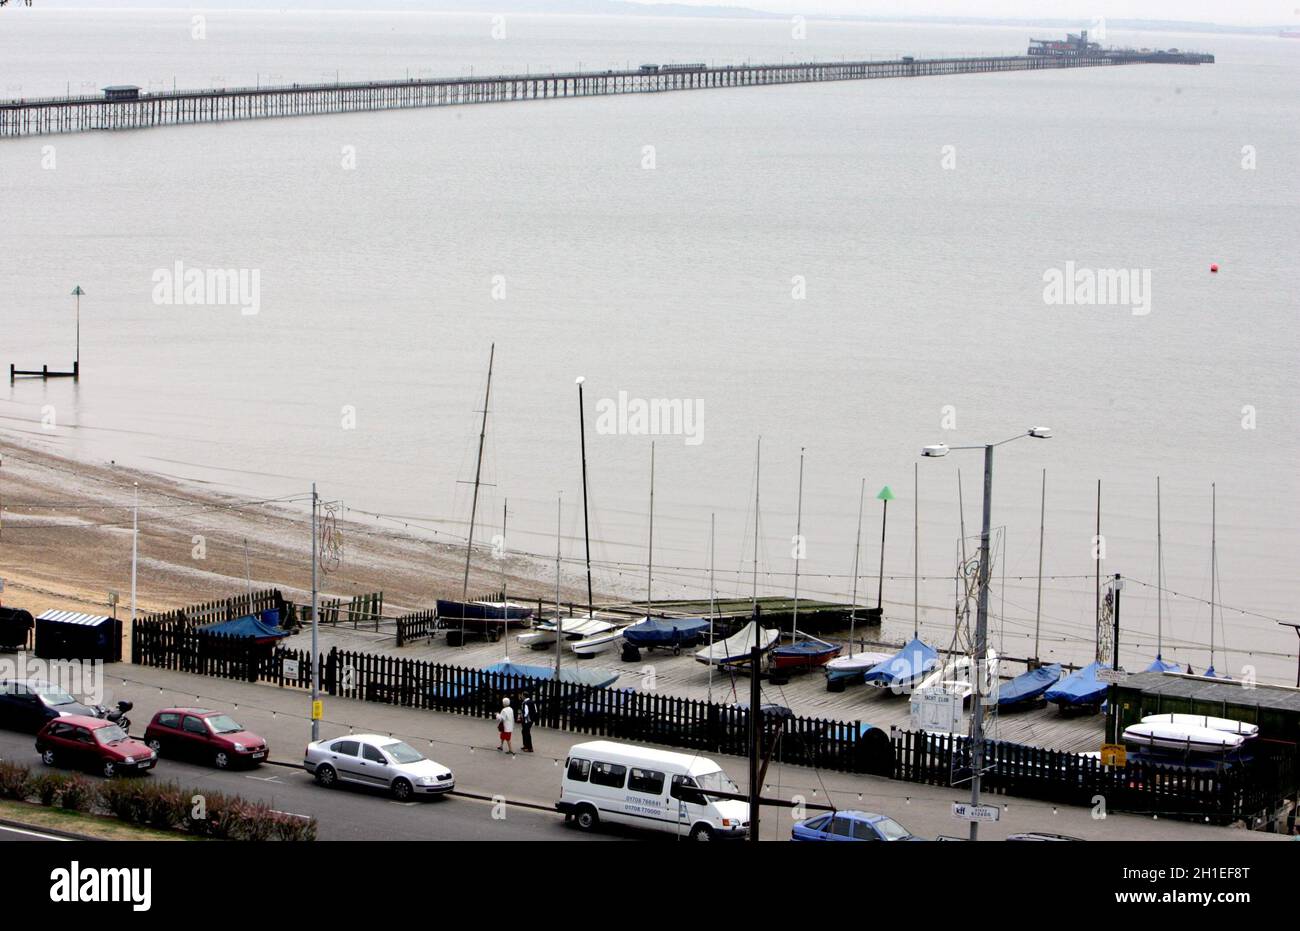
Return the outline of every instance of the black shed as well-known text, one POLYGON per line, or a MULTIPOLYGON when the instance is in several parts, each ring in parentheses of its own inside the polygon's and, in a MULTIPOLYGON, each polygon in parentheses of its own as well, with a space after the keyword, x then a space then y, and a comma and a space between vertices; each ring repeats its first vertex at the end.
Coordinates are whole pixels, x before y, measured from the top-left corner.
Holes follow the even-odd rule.
POLYGON ((112 617, 65 611, 51 610, 43 613, 35 619, 35 655, 43 659, 120 661, 122 654, 122 626, 120 621, 112 617))

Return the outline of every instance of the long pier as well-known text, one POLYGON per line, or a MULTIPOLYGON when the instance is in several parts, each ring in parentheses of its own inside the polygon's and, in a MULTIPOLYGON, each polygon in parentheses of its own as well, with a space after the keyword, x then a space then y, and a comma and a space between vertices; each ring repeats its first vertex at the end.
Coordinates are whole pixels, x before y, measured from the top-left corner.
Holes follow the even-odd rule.
POLYGON ((106 88, 103 95, 0 100, 0 138, 105 130, 123 130, 240 120, 440 106, 804 83, 1107 66, 1142 63, 1213 63, 1213 55, 1124 53, 1112 51, 1094 55, 984 57, 730 65, 652 65, 626 70, 293 85, 143 93, 131 86, 106 88))

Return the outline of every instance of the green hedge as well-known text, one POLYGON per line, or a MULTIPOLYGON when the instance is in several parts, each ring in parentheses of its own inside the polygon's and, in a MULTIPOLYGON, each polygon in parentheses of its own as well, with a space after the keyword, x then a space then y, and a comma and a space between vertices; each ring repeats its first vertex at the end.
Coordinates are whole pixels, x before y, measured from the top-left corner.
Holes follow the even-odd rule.
POLYGON ((176 830, 208 838, 250 841, 315 841, 317 828, 316 820, 272 811, 265 803, 250 801, 234 795, 183 789, 178 783, 138 779, 117 779, 97 783, 78 775, 55 773, 32 773, 28 767, 10 762, 0 762, 0 798, 26 802, 33 801, 70 811, 110 814, 125 822, 163 830, 176 830))

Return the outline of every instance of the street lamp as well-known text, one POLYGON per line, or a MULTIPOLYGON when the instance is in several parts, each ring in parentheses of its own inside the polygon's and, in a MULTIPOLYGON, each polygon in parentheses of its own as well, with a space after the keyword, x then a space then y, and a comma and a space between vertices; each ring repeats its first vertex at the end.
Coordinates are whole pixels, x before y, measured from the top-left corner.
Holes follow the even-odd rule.
MULTIPOLYGON (((978 806, 980 800, 981 778, 984 751, 982 693, 985 670, 987 646, 987 624, 993 451, 995 447, 1026 437, 1046 439, 1053 435, 1050 427, 1036 426, 998 443, 969 446, 950 447, 946 444, 937 444, 923 447, 921 456, 936 458, 945 456, 952 450, 984 449, 984 477, 982 521, 979 556, 977 616, 974 650, 975 685, 971 693, 972 794, 971 799, 972 806, 978 806)), ((972 820, 970 826, 970 841, 977 840, 978 822, 972 820)))

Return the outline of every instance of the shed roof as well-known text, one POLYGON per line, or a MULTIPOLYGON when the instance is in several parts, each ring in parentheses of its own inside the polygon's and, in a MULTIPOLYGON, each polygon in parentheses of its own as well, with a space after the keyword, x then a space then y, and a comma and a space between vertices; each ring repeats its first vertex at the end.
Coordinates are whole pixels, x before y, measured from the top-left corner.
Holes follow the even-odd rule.
POLYGON ((35 620, 73 625, 86 626, 98 626, 112 621, 112 617, 101 615, 94 615, 61 610, 46 610, 35 620))
POLYGON ((1255 706, 1300 714, 1300 689, 1287 686, 1256 684, 1248 688, 1240 681, 1222 680, 1176 673, 1145 672, 1128 676, 1121 688, 1139 691, 1145 694, 1169 696, 1204 701, 1255 706))

